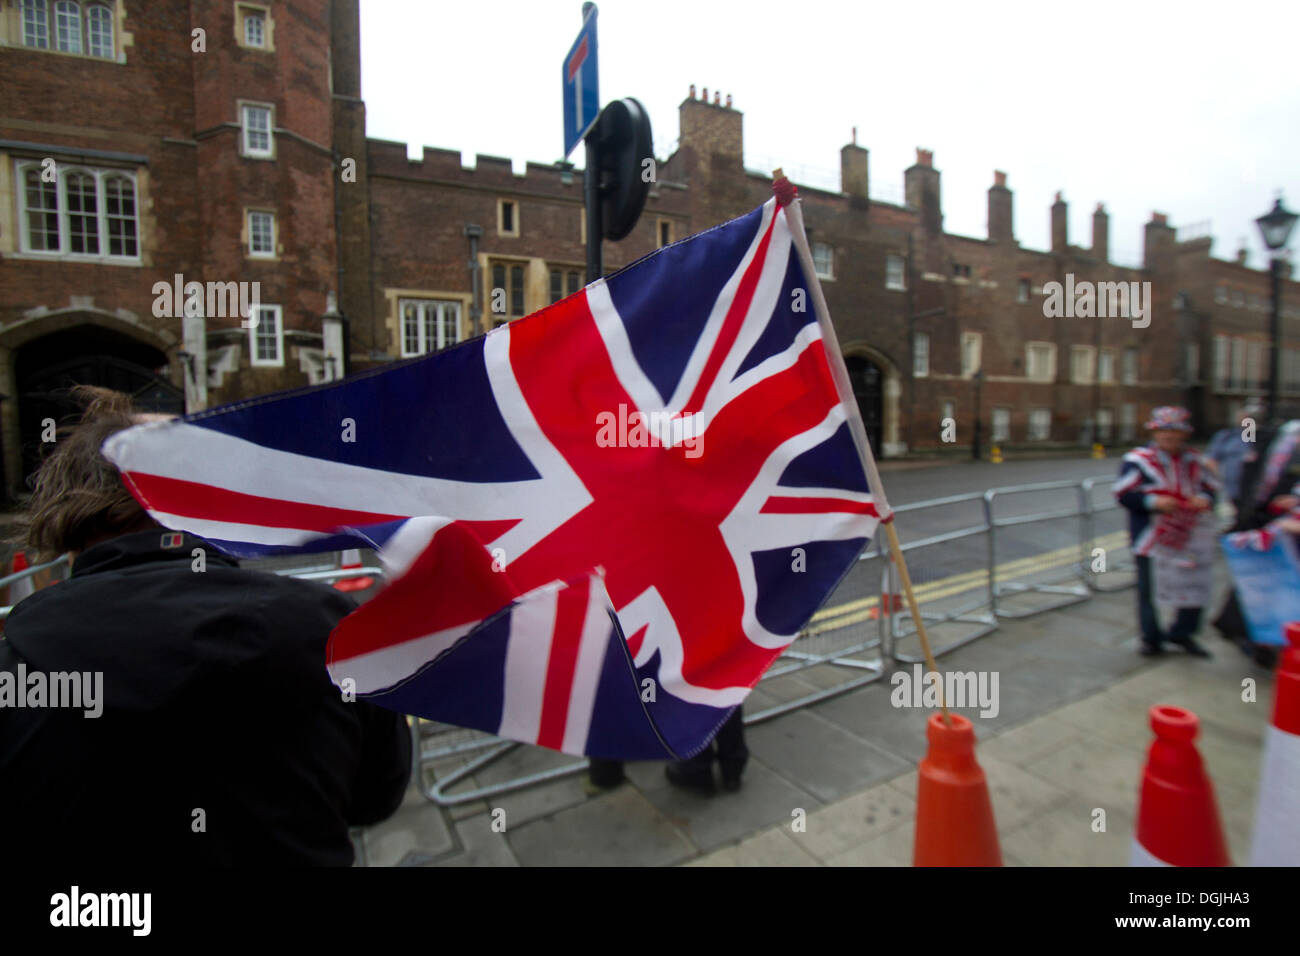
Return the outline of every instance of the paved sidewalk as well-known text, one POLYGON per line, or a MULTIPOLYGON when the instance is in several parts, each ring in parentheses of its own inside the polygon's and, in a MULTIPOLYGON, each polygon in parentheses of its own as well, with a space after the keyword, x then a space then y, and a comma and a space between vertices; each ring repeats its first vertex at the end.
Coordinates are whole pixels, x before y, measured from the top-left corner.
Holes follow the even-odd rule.
MULTIPOLYGON (((669 786, 660 763, 629 764, 629 783, 601 795, 585 792, 582 775, 450 809, 434 807, 413 789, 394 818, 365 832, 360 842, 369 865, 906 865, 910 863, 918 760, 924 755, 926 710, 894 708, 888 676, 866 687, 747 728, 752 758, 740 793, 700 797, 669 786), (802 833, 791 827, 799 816, 807 819, 802 833)), ((1201 718, 1200 748, 1213 781, 1234 862, 1245 862, 1251 837, 1262 736, 1271 711, 1273 676, 1206 629, 1201 637, 1214 659, 1193 659, 1174 649, 1167 657, 1148 661, 1136 655, 1134 592, 1130 588, 1026 619, 1003 620, 998 630, 939 659, 942 669, 998 671, 1001 712, 987 719, 963 709, 976 725, 978 758, 987 773, 1005 861, 1008 865, 1125 865, 1130 850, 1140 769, 1150 738, 1148 707, 1163 702, 1189 708, 1201 718), (1258 685, 1255 703, 1241 700, 1246 677, 1258 685), (1097 809, 1105 810, 1105 832, 1093 832, 1097 809)), ((572 760, 533 748, 520 748, 476 777, 479 784, 572 760)), ((760 683, 756 701, 791 699, 831 679, 818 668, 760 683)))

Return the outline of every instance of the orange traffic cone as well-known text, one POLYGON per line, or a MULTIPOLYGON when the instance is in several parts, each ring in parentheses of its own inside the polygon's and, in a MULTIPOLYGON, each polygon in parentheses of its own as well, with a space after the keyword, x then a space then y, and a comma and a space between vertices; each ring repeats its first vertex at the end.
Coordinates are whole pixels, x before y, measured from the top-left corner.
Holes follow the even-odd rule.
POLYGON ((1300 621, 1285 624, 1284 632, 1290 646, 1281 653, 1277 672, 1272 720, 1266 734, 1254 841, 1250 863, 1255 866, 1300 866, 1300 823, 1295 810, 1300 806, 1300 621))
POLYGON ((951 725, 946 724, 941 714, 933 714, 927 724, 928 753, 919 766, 916 829, 914 843, 914 866, 1002 866, 1002 861, 993 811, 985 775, 975 758, 975 737, 971 720, 958 715, 950 715, 951 725))
MULTIPOLYGON (((332 587, 343 592, 363 591, 373 586, 376 578, 368 576, 350 577, 335 581, 332 587)), ((346 549, 341 552, 340 569, 345 570, 356 569, 362 566, 359 549, 346 549)))
POLYGON ((1150 709, 1150 722, 1156 736, 1149 749, 1140 790, 1135 839, 1130 861, 1131 866, 1231 866, 1212 786, 1194 742, 1200 723, 1194 713, 1174 706, 1155 706, 1150 709))

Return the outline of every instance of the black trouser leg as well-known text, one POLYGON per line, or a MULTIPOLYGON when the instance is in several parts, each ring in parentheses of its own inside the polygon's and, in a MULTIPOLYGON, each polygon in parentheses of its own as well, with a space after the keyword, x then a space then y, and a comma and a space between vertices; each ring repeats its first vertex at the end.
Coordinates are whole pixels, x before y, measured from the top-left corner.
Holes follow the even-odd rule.
POLYGON ((745 742, 742 707, 738 706, 729 718, 720 729, 715 739, 720 767, 724 777, 739 778, 748 760, 749 752, 745 742))
POLYGON ((622 782, 624 778, 623 761, 592 757, 589 760, 589 773, 592 783, 601 787, 612 787, 622 782))
POLYGON ((1143 641, 1152 646, 1160 646, 1164 639, 1159 624, 1159 619, 1153 598, 1152 565, 1151 558, 1144 556, 1136 556, 1135 561, 1137 569, 1137 594, 1140 629, 1143 641))
POLYGON ((1190 637, 1198 630, 1203 609, 1198 607, 1193 608, 1185 607, 1179 609, 1174 623, 1168 634, 1168 639, 1175 643, 1185 640, 1190 637))

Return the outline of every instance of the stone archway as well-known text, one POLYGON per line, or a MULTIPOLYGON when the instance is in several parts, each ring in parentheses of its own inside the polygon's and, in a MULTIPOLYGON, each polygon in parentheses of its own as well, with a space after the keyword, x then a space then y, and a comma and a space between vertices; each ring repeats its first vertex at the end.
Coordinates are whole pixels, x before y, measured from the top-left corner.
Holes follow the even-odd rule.
POLYGON ((850 342, 841 347, 873 450, 881 459, 906 453, 906 445, 899 439, 900 425, 899 401, 901 394, 901 377, 897 366, 887 355, 864 343, 850 342))
POLYGON ((143 410, 183 413, 183 393, 167 377, 177 344, 175 336, 143 327, 130 316, 85 308, 36 313, 0 329, 0 391, 7 399, 0 408, 3 434, 4 478, 10 492, 24 488, 23 481, 38 461, 43 422, 51 418, 60 423, 75 411, 66 393, 73 384, 94 384, 130 393, 143 410))

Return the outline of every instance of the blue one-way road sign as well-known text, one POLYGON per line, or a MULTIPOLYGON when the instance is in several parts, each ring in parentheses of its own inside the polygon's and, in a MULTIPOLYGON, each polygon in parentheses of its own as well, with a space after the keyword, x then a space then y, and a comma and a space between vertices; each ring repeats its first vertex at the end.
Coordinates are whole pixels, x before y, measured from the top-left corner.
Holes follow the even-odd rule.
POLYGON ((563 61, 562 72, 563 85, 564 155, 566 159, 599 116, 599 101, 597 54, 596 7, 591 3, 591 8, 573 45, 563 61))

